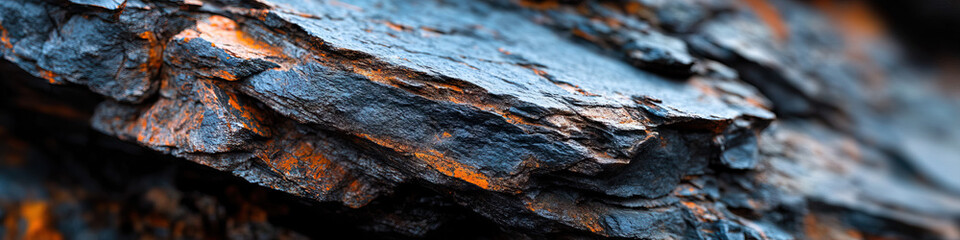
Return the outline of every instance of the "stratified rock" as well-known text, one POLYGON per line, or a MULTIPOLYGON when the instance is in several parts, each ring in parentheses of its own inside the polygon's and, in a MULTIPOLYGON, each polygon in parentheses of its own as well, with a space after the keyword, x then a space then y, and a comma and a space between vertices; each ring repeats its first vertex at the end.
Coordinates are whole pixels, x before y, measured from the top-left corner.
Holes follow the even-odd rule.
POLYGON ((454 217, 431 208, 445 205, 428 193, 404 199, 401 186, 412 185, 450 199, 496 223, 513 237, 616 237, 646 239, 756 239, 835 238, 834 232, 860 236, 938 238, 960 238, 955 220, 960 214, 960 181, 938 165, 954 160, 960 132, 912 126, 916 122, 944 123, 958 112, 910 111, 909 116, 887 111, 889 103, 866 90, 880 88, 894 104, 922 101, 931 108, 948 109, 957 105, 933 93, 920 100, 898 84, 921 76, 907 67, 895 68, 903 59, 892 54, 875 63, 858 63, 843 51, 845 38, 833 31, 826 16, 800 2, 698 0, 668 1, 359 1, 254 0, 242 1, 60 1, 11 0, 0 3, 3 58, 51 84, 80 84, 103 97, 89 123, 104 134, 237 175, 249 182, 315 201, 335 202, 382 219, 368 226, 371 231, 424 237, 454 217), (877 74, 891 79, 870 83, 877 74), (794 10, 778 15, 775 8, 794 10))

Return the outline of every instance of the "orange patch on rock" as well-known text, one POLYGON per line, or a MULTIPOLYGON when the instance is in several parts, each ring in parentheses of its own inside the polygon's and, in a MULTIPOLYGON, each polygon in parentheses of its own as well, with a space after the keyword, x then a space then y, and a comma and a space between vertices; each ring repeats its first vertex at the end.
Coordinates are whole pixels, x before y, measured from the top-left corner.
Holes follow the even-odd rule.
POLYGON ((771 30, 776 38, 782 40, 786 39, 789 35, 789 30, 788 26, 781 17, 779 12, 774 5, 765 0, 742 0, 742 2, 756 14, 771 30))
POLYGON ((356 135, 382 146, 401 152, 413 154, 413 156, 423 161, 442 174, 452 177, 460 179, 485 189, 497 190, 502 188, 495 185, 490 185, 491 178, 481 173, 470 166, 465 165, 447 157, 442 153, 433 149, 420 149, 416 147, 398 143, 392 140, 374 137, 367 134, 360 134, 356 135))
POLYGON ((882 21, 866 2, 859 0, 846 1, 826 0, 816 0, 813 5, 824 13, 836 23, 841 33, 850 40, 867 39, 875 38, 884 34, 885 27, 882 21))
POLYGON ((643 4, 639 2, 635 2, 631 1, 623 5, 623 9, 625 13, 632 14, 638 14, 643 10, 645 9, 645 5, 644 7, 643 4))
POLYGON ((55 228, 53 221, 50 217, 49 207, 47 203, 42 201, 24 202, 20 209, 20 216, 26 221, 27 225, 25 232, 24 239, 41 239, 56 240, 63 239, 63 237, 55 228))
POLYGON ((599 38, 584 31, 578 28, 574 28, 571 33, 576 36, 591 42, 596 42, 594 43, 601 42, 599 38))
POLYGON ((401 32, 406 31, 410 31, 411 27, 395 23, 387 21, 383 21, 382 23, 384 24, 389 28, 395 31, 399 31, 401 32))
POLYGON ((220 78, 228 80, 237 80, 238 78, 233 74, 225 70, 218 70, 220 71, 215 71, 213 75, 220 78))
POLYGON ((157 102, 152 105, 148 110, 140 114, 136 120, 126 125, 123 131, 136 137, 136 140, 142 144, 150 146, 174 146, 183 140, 191 129, 198 128, 203 119, 203 113, 199 112, 194 109, 182 109, 175 101, 164 98, 160 98, 157 102), (166 119, 161 119, 156 116, 164 116, 166 109, 180 109, 176 116, 166 119))
POLYGON ((403 87, 396 83, 396 77, 390 74, 388 74, 381 69, 377 68, 378 69, 367 69, 354 65, 353 69, 352 67, 353 72, 364 76, 368 78, 369 80, 389 85, 398 88, 403 87))
POLYGON ((440 152, 431 149, 431 150, 422 151, 413 153, 415 157, 425 161, 435 169, 444 174, 452 177, 461 179, 485 189, 490 189, 489 178, 468 166, 462 164, 446 157, 440 152))
POLYGON ((56 77, 60 76, 51 71, 43 69, 38 68, 38 72, 39 76, 40 77, 46 80, 51 84, 55 84, 59 82, 57 80, 56 77))
POLYGON ((203 101, 209 109, 223 109, 228 114, 223 117, 229 118, 228 122, 240 124, 242 128, 249 130, 260 136, 269 137, 270 133, 268 127, 262 124, 265 120, 264 114, 259 109, 255 108, 252 104, 241 101, 238 95, 232 92, 224 90, 215 83, 202 82, 196 86, 200 87, 198 94, 202 94, 203 101))
MULTIPOLYGON (((234 57, 246 59, 272 57, 283 57, 284 55, 281 48, 269 44, 258 40, 240 29, 236 22, 223 16, 213 15, 206 19, 198 21, 195 29, 187 29, 178 34, 175 38, 179 38, 186 42, 196 38, 201 38, 209 42, 215 47, 223 49, 234 57)), ((234 77, 230 78, 232 74, 227 75, 222 75, 228 80, 238 80, 234 77)))
POLYGON ((13 47, 8 36, 8 31, 2 26, 2 22, 0 22, 0 44, 4 45, 2 46, 9 49, 13 47))
POLYGON ((526 121, 522 118, 518 116, 511 114, 507 113, 503 113, 501 116, 508 122, 512 124, 524 124, 525 122, 526 121))
POLYGON ((157 37, 152 31, 146 31, 138 35, 140 38, 148 41, 148 62, 139 66, 142 72, 148 72, 159 69, 163 61, 162 56, 163 46, 161 46, 157 37))
POLYGON ((518 2, 521 6, 539 10, 545 10, 557 8, 561 5, 560 4, 559 2, 555 0, 521 0, 518 2))
POLYGON ((692 211, 695 216, 702 222, 712 222, 718 220, 718 216, 712 212, 706 207, 697 204, 693 202, 685 201, 681 201, 681 204, 688 209, 692 211))
POLYGON ((882 238, 872 238, 875 236, 867 236, 856 229, 841 223, 841 220, 829 215, 820 215, 816 213, 809 213, 803 218, 803 223, 805 238, 813 240, 840 239, 884 239, 882 238))
POLYGON ((597 209, 592 209, 577 205, 571 206, 567 205, 565 201, 552 198, 548 196, 544 199, 530 200, 525 202, 526 208, 532 212, 545 216, 550 216, 559 217, 580 228, 596 233, 602 233, 604 229, 600 222, 597 212, 593 212, 597 209))
POLYGON ((270 159, 264 159, 269 165, 277 171, 285 175, 289 175, 293 172, 297 172, 306 177, 317 180, 320 185, 319 194, 324 194, 331 191, 347 178, 348 171, 336 163, 331 161, 323 154, 317 151, 311 142, 300 142, 290 150, 284 150, 278 157, 270 159))
MULTIPOLYGON (((206 114, 212 113, 211 117, 219 118, 227 124, 228 131, 220 134, 237 134, 242 128, 261 136, 270 136, 270 130, 262 123, 265 118, 258 109, 249 104, 244 104, 233 92, 225 91, 209 80, 200 80, 194 87, 193 92, 184 92, 180 94, 193 94, 193 99, 200 101, 200 106, 192 101, 183 101, 162 97, 142 112, 132 121, 123 123, 121 138, 134 138, 142 144, 154 147, 161 146, 194 147, 200 151, 210 150, 205 148, 205 144, 194 144, 190 139, 195 130, 200 128, 206 114)), ((167 87, 167 80, 163 79, 161 84, 167 87)))
MULTIPOLYGON (((319 180, 330 177, 332 170, 332 175, 341 176, 345 174, 345 170, 336 165, 328 159, 321 153, 316 152, 314 147, 308 143, 300 143, 294 151, 293 154, 296 160, 307 163, 309 169, 308 172, 312 178, 319 180)), ((333 184, 324 184, 323 189, 325 191, 329 191, 333 189, 333 184)), ((333 181, 322 181, 325 183, 333 183, 333 181)), ((289 165, 284 167, 290 168, 289 165)))

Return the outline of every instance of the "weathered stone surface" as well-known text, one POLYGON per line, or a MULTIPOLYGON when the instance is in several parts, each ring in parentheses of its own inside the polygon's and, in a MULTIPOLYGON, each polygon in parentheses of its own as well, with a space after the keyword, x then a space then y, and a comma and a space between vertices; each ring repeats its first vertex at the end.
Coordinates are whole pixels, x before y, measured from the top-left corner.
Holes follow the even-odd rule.
POLYGON ((503 237, 617 237, 647 239, 772 239, 860 237, 960 238, 960 178, 954 175, 960 130, 941 125, 960 115, 956 104, 926 85, 912 85, 912 80, 927 77, 904 63, 903 57, 873 48, 848 46, 854 40, 883 45, 884 35, 846 36, 828 23, 850 20, 830 13, 828 4, 816 9, 801 2, 700 0, 668 1, 319 1, 295 0, 199 1, 49 1, 13 0, 0 3, 3 58, 29 73, 52 84, 81 85, 106 98, 94 108, 89 124, 104 134, 234 174, 247 181, 313 201, 338 203, 378 220, 363 226, 373 232, 393 232, 408 236, 426 236, 455 217, 438 210, 455 202, 505 229, 503 237), (409 184, 430 193, 400 191, 409 184), (859 61, 863 55, 876 56, 877 61, 859 61))

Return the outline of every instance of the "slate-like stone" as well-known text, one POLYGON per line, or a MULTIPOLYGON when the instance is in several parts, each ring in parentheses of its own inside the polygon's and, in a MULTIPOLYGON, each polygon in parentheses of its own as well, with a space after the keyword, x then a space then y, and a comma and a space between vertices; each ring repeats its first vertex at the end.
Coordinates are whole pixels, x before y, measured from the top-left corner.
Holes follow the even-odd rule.
MULTIPOLYGON (((917 122, 943 123, 957 114, 918 110, 902 116, 884 110, 884 102, 867 96, 865 76, 884 68, 866 68, 841 52, 843 39, 831 30, 826 17, 805 4, 786 0, 748 4, 722 0, 660 1, 332 1, 284 0, 230 1, 79 1, 61 2, 19 0, 0 2, 3 58, 50 84, 81 85, 106 98, 95 110, 89 124, 107 135, 234 174, 247 181, 315 201, 337 203, 384 218, 373 228, 424 237, 450 217, 437 211, 414 209, 412 215, 430 219, 421 221, 369 205, 420 206, 396 196, 403 186, 416 186, 450 198, 512 233, 529 237, 617 237, 643 239, 785 239, 809 237, 818 232, 855 232, 864 236, 956 238, 960 199, 951 193, 957 182, 941 169, 960 136, 956 131, 910 126, 917 122), (798 9, 771 19, 765 4, 798 9), (908 224, 910 229, 883 228, 892 223, 908 224), (831 214, 838 208, 850 215, 831 214)), ((956 106, 934 94, 921 98, 900 87, 904 80, 891 79, 888 99, 908 106, 923 98, 932 110, 956 106)), ((901 79, 919 77, 908 71, 897 71, 901 79)), ((902 58, 890 55, 883 64, 903 62, 902 58)))

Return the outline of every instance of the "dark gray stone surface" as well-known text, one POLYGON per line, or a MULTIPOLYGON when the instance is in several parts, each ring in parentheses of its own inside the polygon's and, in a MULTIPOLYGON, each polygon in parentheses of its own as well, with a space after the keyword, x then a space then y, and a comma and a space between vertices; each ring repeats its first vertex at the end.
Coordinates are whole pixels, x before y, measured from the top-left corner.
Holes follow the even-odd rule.
MULTIPOLYGON (((13 0, 0 3, 3 58, 48 83, 81 85, 106 98, 91 117, 91 125, 102 133, 237 175, 250 182, 321 202, 336 202, 362 210, 373 201, 391 196, 400 185, 415 185, 440 193, 500 225, 506 231, 534 237, 555 236, 619 237, 645 239, 754 239, 839 238, 841 234, 884 237, 960 238, 956 222, 960 209, 956 160, 960 131, 944 124, 959 116, 957 102, 932 89, 934 80, 913 85, 912 80, 930 77, 904 63, 906 58, 884 51, 849 47, 825 15, 801 2, 786 1, 763 2, 784 11, 774 20, 763 17, 765 9, 748 4, 720 0, 564 2, 496 1, 312 1, 302 0, 216 1, 82 1, 60 2, 13 0), (877 57, 865 63, 846 53, 853 50, 877 57), (899 223, 910 227, 884 228, 899 223)), ((407 235, 422 236, 440 224, 401 219, 381 225, 407 235)))

